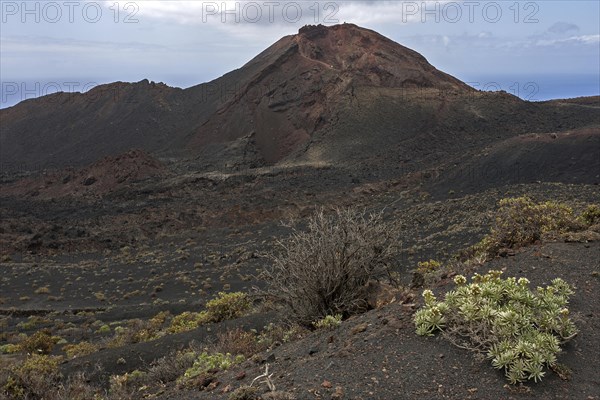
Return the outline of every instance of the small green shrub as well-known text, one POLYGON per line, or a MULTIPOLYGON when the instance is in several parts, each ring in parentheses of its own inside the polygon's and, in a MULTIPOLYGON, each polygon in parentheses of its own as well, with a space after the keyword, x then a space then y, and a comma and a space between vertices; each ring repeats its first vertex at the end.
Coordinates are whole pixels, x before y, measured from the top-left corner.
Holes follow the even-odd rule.
POLYGON ((94 353, 94 352, 98 351, 98 346, 94 344, 84 341, 76 344, 71 344, 65 345, 62 349, 66 354, 68 358, 74 358, 83 356, 94 353))
POLYGON ((184 332, 195 329, 204 324, 211 322, 211 319, 208 313, 204 311, 199 313, 186 311, 181 314, 175 316, 171 321, 170 327, 168 329, 168 333, 179 333, 184 332))
POLYGON ((187 369, 183 376, 183 381, 192 379, 211 370, 227 370, 232 366, 240 363, 244 361, 245 357, 242 355, 233 356, 227 352, 226 354, 218 353, 210 354, 206 352, 202 352, 195 360, 191 368, 187 369))
POLYGON ((572 209, 564 204, 552 201, 536 203, 526 196, 516 198, 508 198, 500 200, 494 223, 489 234, 484 237, 480 242, 472 247, 470 251, 473 257, 490 259, 498 255, 500 250, 506 248, 514 249, 531 244, 542 238, 542 235, 550 232, 561 233, 580 230, 582 226, 575 217, 572 209))
POLYGON ((50 392, 54 390, 61 378, 61 375, 58 366, 61 357, 56 357, 44 355, 32 354, 23 362, 12 367, 8 372, 6 379, 1 382, 2 386, 2 391, 10 398, 19 399, 38 398, 42 399, 50 392))
POLYGON ((435 272, 440 269, 440 268, 442 264, 440 262, 431 259, 431 260, 418 263, 417 271, 423 274, 426 274, 435 272))
POLYGON ((595 204, 591 204, 577 217, 578 221, 585 225, 587 227, 598 224, 600 223, 600 206, 595 204))
POLYGON ((333 316, 332 315, 328 315, 321 319, 313 323, 313 326, 317 329, 332 330, 340 326, 342 321, 342 314, 338 314, 333 316))
POLYGON ((545 288, 539 287, 534 292, 529 289, 529 281, 525 278, 517 279, 513 278, 501 279, 501 271, 490 271, 485 275, 475 274, 470 285, 464 276, 459 275, 455 277, 456 289, 446 293, 444 301, 437 301, 431 289, 423 291, 425 306, 414 314, 417 335, 432 335, 439 331, 454 344, 471 350, 485 353, 495 368, 504 369, 508 381, 512 384, 530 379, 537 382, 545 375, 544 366, 556 366, 556 356, 560 351, 560 343, 568 340, 576 335, 577 329, 569 317, 569 311, 566 307, 569 297, 573 292, 570 286, 559 278, 554 279, 551 284, 545 288))
POLYGON ((19 345, 13 344, 3 344, 5 345, 0 345, 0 354, 12 354, 21 351, 21 347, 19 345))
POLYGON ((106 334, 110 334, 111 333, 111 329, 109 325, 107 324, 105 324, 101 326, 96 330, 96 333, 104 335, 106 334))
POLYGON ((214 299, 206 303, 206 311, 209 315, 213 323, 214 322, 219 322, 240 317, 246 314, 252 305, 248 297, 245 293, 238 292, 230 293, 219 292, 218 296, 214 299))
POLYGON ((213 322, 215 323, 230 319, 238 318, 246 314, 251 307, 251 302, 246 294, 241 292, 229 293, 220 292, 217 297, 207 302, 205 311, 197 312, 187 312, 174 316, 167 331, 170 333, 179 333, 195 329, 202 325, 213 322))
POLYGON ((36 332, 32 335, 23 339, 19 344, 21 348, 29 353, 42 354, 47 354, 51 353, 53 348, 57 341, 55 337, 51 336, 50 331, 46 329, 44 329, 36 332))

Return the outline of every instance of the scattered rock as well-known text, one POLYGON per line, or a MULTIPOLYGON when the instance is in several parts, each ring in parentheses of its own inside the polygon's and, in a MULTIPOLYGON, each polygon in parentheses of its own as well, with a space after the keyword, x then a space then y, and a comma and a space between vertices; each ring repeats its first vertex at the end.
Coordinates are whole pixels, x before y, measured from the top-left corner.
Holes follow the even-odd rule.
POLYGON ((85 186, 90 186, 94 184, 97 180, 95 177, 88 177, 84 179, 83 184, 85 186))
POLYGON ((509 248, 503 248, 498 251, 498 255, 501 257, 506 257, 513 256, 516 254, 514 250, 509 248))
POLYGON ((295 400, 295 396, 287 392, 277 391, 272 391, 274 392, 269 392, 262 395, 261 398, 263 400, 295 400))
POLYGON ((425 285, 425 279, 423 274, 419 272, 415 271, 413 273, 411 285, 412 288, 419 288, 425 285))
POLYGON ((228 393, 232 391, 232 386, 230 385, 225 386, 222 390, 221 388, 221 393, 228 393))
POLYGON ((368 306, 373 309, 379 308, 383 306, 391 303, 395 301, 398 290, 391 285, 381 282, 370 281, 367 285, 366 289, 367 293, 367 298, 368 306))
POLYGON ((236 375, 235 379, 239 381, 239 380, 243 380, 246 376, 246 372, 245 371, 241 371, 236 375))
POLYGON ((335 389, 335 392, 333 393, 331 398, 334 399, 342 399, 344 395, 344 392, 342 387, 341 386, 337 386, 335 389))
POLYGON ((357 335, 355 334, 361 333, 366 331, 368 327, 368 324, 365 322, 354 327, 351 331, 352 335, 357 335))

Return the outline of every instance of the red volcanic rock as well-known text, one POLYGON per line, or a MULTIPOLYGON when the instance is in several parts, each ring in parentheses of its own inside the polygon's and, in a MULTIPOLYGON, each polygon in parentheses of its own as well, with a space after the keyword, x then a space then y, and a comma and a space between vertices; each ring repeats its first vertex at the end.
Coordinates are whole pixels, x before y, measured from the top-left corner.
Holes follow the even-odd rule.
POLYGON ((85 93, 58 93, 21 102, 16 106, 1 110, 0 155, 3 170, 38 170, 50 167, 84 166, 106 156, 119 154, 137 147, 152 154, 164 154, 170 157, 201 155, 207 144, 227 143, 243 138, 252 138, 260 160, 275 163, 307 143, 315 133, 335 124, 339 110, 355 101, 355 89, 363 87, 378 89, 435 88, 452 91, 473 90, 456 79, 435 69, 421 55, 374 32, 351 24, 328 26, 309 26, 302 28, 298 34, 284 37, 242 67, 214 81, 183 90, 143 80, 137 83, 118 82, 93 88, 85 93))
POLYGON ((228 101, 204 124, 197 130, 190 144, 194 149, 212 142, 227 141, 253 135, 265 161, 272 163, 277 162, 310 139, 315 132, 334 122, 336 111, 351 102, 356 87, 390 88, 395 89, 434 88, 445 91, 472 91, 470 87, 453 77, 435 69, 423 56, 373 31, 350 24, 331 26, 305 26, 295 35, 284 37, 248 63, 238 71, 241 75, 235 95, 228 101))

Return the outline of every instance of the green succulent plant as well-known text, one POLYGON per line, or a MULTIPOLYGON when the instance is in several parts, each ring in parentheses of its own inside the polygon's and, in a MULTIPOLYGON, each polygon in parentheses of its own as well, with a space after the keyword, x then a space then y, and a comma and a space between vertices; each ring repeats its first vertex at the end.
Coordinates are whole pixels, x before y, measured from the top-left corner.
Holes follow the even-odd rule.
POLYGON ((475 274, 469 284, 462 274, 455 277, 456 288, 445 295, 444 301, 438 301, 431 290, 425 290, 423 294, 425 305, 415 313, 414 320, 417 335, 428 336, 440 332, 453 343, 485 354, 495 368, 504 370, 508 381, 512 384, 532 379, 536 382, 540 381, 545 374, 545 367, 553 367, 556 363, 556 355, 561 351, 560 345, 574 337, 578 332, 576 327, 569 317, 568 299, 574 292, 566 282, 559 278, 554 279, 551 285, 544 288, 538 286, 534 292, 529 287, 530 281, 525 278, 501 278, 502 272, 493 270, 484 275, 475 274))

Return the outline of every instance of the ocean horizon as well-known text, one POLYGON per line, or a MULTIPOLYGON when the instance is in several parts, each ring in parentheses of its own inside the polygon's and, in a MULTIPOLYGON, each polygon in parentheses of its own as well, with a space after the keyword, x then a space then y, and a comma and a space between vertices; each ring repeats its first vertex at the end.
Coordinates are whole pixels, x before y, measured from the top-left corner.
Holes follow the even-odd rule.
MULTIPOLYGON (((589 74, 573 75, 561 74, 536 76, 532 75, 481 75, 457 74, 456 77, 478 90, 491 91, 497 91, 502 90, 528 101, 543 101, 600 95, 600 74, 589 74)), ((82 79, 48 79, 28 82, 12 80, 1 81, 0 109, 11 107, 22 101, 58 92, 84 92, 96 86, 111 82, 106 80, 82 79)), ((193 81, 190 76, 170 82, 165 82, 168 86, 187 88, 195 85, 181 85, 176 81, 188 83, 193 81)))

